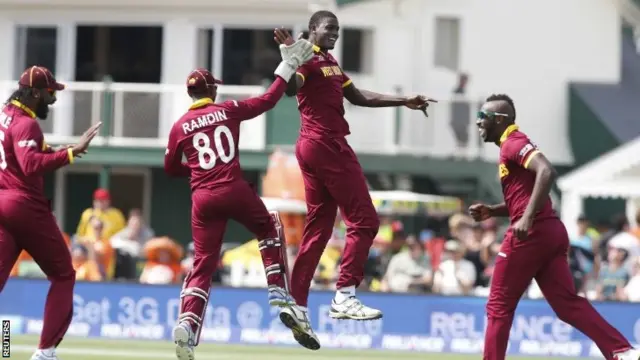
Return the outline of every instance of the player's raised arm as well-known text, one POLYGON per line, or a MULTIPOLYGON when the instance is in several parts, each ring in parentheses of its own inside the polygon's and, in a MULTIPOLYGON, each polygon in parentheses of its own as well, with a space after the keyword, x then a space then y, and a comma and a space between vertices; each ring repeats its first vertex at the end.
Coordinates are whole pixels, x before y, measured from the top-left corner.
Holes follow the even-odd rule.
POLYGON ((165 153, 164 166, 165 173, 170 176, 179 177, 188 177, 191 173, 190 169, 187 164, 182 162, 182 158, 183 152, 180 145, 178 132, 180 129, 178 126, 174 125, 170 131, 168 143, 165 153))
POLYGON ((282 60, 274 72, 277 78, 263 95, 242 101, 233 101, 229 111, 234 113, 233 117, 243 120, 252 119, 273 108, 283 95, 287 87, 286 81, 290 80, 295 74, 297 68, 312 58, 313 52, 313 45, 304 39, 300 39, 291 45, 280 44, 280 49, 282 60))
MULTIPOLYGON (((287 96, 295 96, 300 88, 304 85, 304 83, 307 73, 306 68, 302 64, 297 70, 290 78, 284 80, 289 80, 285 92, 287 96)), ((288 31, 282 28, 278 28, 274 30, 274 40, 280 45, 284 45, 289 46, 294 44, 294 40, 288 32, 288 31)), ((307 40, 309 36, 308 32, 303 32, 298 35, 298 40, 302 39, 307 40)))

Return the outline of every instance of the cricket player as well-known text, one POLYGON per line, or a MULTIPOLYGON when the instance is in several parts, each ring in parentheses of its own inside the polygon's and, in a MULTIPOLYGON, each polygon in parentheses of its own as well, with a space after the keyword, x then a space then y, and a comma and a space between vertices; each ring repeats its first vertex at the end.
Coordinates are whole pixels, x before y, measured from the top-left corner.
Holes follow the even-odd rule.
POLYGON ((56 102, 56 91, 64 90, 64 85, 57 82, 51 72, 44 67, 34 66, 25 70, 19 80, 19 87, 10 97, 0 113, 0 200, 0 275, 0 292, 5 285, 10 272, 21 251, 25 250, 41 268, 51 283, 45 306, 43 327, 38 348, 31 360, 58 360, 55 350, 62 340, 71 322, 73 311, 73 290, 75 282, 75 273, 67 245, 52 213, 49 201, 45 196, 43 188, 43 174, 73 163, 75 159, 85 153, 91 141, 97 134, 100 123, 89 128, 82 136, 78 144, 54 150, 45 143, 43 134, 35 118, 46 120, 50 106, 56 102))
POLYGON ((484 360, 501 360, 505 358, 511 325, 518 302, 534 278, 548 302, 561 320, 575 327, 594 341, 606 359, 639 360, 640 351, 631 348, 630 343, 597 312, 586 299, 576 294, 567 258, 569 239, 565 228, 552 208, 549 192, 556 174, 554 168, 543 154, 515 124, 516 112, 513 101, 508 95, 491 95, 479 111, 477 123, 483 141, 494 143, 500 147, 499 174, 504 196, 504 203, 496 205, 474 204, 469 209, 470 214, 477 222, 493 217, 509 217, 511 222, 510 229, 506 234, 495 264, 487 306, 488 324, 485 337, 484 360))
POLYGON ((269 304, 273 306, 292 306, 294 302, 289 293, 284 233, 278 212, 269 213, 259 196, 243 178, 238 149, 241 121, 251 119, 273 108, 286 90, 287 80, 291 78, 296 68, 312 58, 312 46, 307 40, 300 40, 291 46, 280 45, 282 61, 274 72, 277 77, 264 95, 242 101, 228 101, 215 105, 218 81, 207 69, 197 69, 191 72, 187 79, 188 93, 194 101, 187 113, 176 122, 170 131, 164 166, 167 174, 174 176, 190 176, 192 195, 192 233, 195 251, 192 270, 187 274, 180 296, 181 303, 177 326, 173 329, 173 338, 176 345, 176 354, 179 360, 194 360, 194 349, 198 344, 207 306, 212 278, 217 266, 227 220, 235 219, 256 235, 267 276, 269 304), (182 162, 183 153, 186 157, 186 163, 182 162))
MULTIPOLYGON (((344 117, 344 98, 354 105, 366 107, 391 107, 404 106, 425 112, 429 102, 433 100, 420 96, 411 97, 390 96, 359 89, 343 71, 334 57, 328 52, 334 48, 339 35, 339 25, 337 17, 329 11, 319 11, 313 14, 309 22, 309 40, 315 45, 313 60, 298 68, 295 78, 289 82, 288 96, 296 95, 302 123, 299 139, 296 144, 296 156, 303 175, 307 208, 307 217, 299 252, 292 270, 292 294, 298 306, 284 308, 280 315, 281 319, 293 332, 296 339, 301 345, 310 349, 316 349, 320 347, 309 321, 307 303, 310 285, 322 254, 331 235, 338 207, 347 226, 346 244, 337 285, 337 291, 331 305, 330 316, 337 319, 372 320, 382 318, 382 311, 363 305, 356 296, 356 289, 363 279, 365 263, 371 246, 379 228, 379 220, 371 199, 362 169, 354 152, 345 139, 350 133, 348 124, 344 117)), ((275 29, 275 39, 279 44, 292 44, 294 39, 283 29, 275 29)), ((371 119, 373 127, 377 119, 371 119)))

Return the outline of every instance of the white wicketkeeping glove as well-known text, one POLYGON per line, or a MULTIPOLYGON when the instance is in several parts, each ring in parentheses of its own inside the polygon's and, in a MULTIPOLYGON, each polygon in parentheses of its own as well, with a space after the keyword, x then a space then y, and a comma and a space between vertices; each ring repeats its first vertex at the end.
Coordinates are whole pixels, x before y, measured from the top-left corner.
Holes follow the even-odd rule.
POLYGON ((298 67, 310 60, 313 56, 313 45, 308 41, 304 39, 300 39, 293 44, 289 46, 282 44, 280 46, 282 61, 274 72, 274 74, 279 76, 288 81, 293 75, 298 67))

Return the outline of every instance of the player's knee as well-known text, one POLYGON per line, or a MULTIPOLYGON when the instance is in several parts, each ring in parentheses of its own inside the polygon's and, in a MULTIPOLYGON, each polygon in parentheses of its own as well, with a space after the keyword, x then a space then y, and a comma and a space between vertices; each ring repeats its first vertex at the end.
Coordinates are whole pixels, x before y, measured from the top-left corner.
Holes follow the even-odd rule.
POLYGON ((55 274, 51 275, 48 276, 49 280, 53 282, 61 282, 75 284, 76 276, 76 272, 72 267, 68 269, 66 269, 55 274))

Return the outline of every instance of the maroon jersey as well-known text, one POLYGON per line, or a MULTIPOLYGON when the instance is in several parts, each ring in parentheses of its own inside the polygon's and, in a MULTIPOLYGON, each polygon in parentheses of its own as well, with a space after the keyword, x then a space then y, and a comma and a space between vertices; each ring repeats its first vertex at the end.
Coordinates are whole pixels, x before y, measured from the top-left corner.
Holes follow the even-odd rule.
MULTIPOLYGON (((499 175, 503 191, 504 199, 509 212, 511 222, 513 223, 522 217, 528 204, 532 194, 536 176, 534 172, 528 170, 527 168, 531 160, 539 151, 536 145, 532 144, 528 137, 523 133, 519 131, 517 125, 510 125, 501 137, 500 144, 499 175)), ((542 208, 535 216, 535 220, 539 220, 547 218, 556 218, 557 216, 552 207, 551 199, 548 196, 542 208)))
POLYGON ((318 47, 314 45, 314 56, 310 61, 298 68, 297 74, 303 79, 304 83, 297 93, 298 108, 301 114, 301 136, 312 138, 335 137, 343 137, 350 134, 349 126, 344 117, 343 88, 352 83, 349 77, 343 72, 335 58, 331 54, 321 52, 318 47))
POLYGON ((43 185, 43 174, 52 171, 73 162, 73 154, 70 149, 54 152, 45 144, 43 134, 37 122, 35 113, 17 101, 13 100, 3 108, 0 114, 0 190, 21 192, 37 199, 45 200, 43 185))
POLYGON ((239 161, 239 152, 238 147, 241 121, 251 119, 273 108, 286 89, 287 83, 278 76, 266 93, 261 96, 241 101, 227 101, 217 105, 210 99, 197 100, 190 108, 188 112, 175 123, 170 131, 164 166, 167 174, 174 176, 190 176, 191 189, 209 188, 242 179, 242 173, 239 161), (186 157, 186 163, 182 162, 183 153, 186 157))

